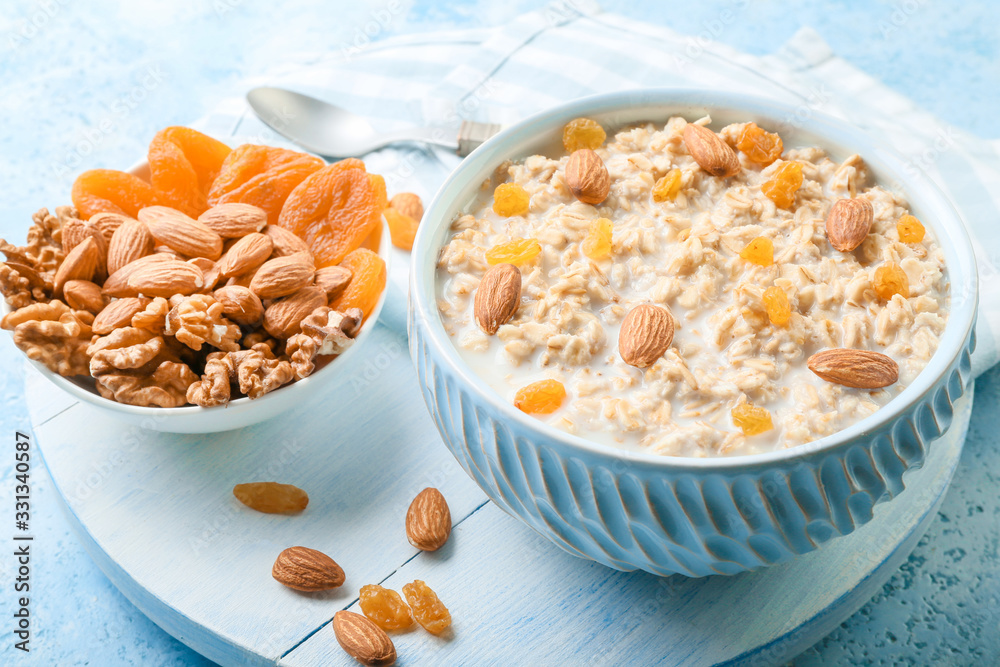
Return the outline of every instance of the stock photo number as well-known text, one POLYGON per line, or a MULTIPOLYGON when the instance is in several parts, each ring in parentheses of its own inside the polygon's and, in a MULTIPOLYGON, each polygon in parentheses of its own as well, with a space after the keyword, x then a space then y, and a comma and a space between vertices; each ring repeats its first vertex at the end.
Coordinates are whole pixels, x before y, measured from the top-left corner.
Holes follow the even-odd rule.
POLYGON ((15 432, 14 471, 13 479, 14 491, 14 506, 13 565, 14 619, 13 634, 15 638, 14 648, 28 653, 31 635, 29 602, 31 545, 32 537, 28 532, 30 525, 30 500, 31 444, 29 436, 20 432, 15 432))

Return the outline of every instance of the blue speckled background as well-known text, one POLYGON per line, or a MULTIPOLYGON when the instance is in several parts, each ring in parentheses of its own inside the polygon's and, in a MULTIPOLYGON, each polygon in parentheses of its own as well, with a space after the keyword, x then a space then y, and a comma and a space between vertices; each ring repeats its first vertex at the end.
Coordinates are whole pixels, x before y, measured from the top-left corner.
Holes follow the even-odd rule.
MULTIPOLYGON (((442 6, 430 1, 353 2, 218 0, 202 3, 143 0, 93 0, 84 4, 61 0, 6 1, 0 7, 0 236, 21 241, 32 210, 65 203, 73 177, 83 167, 126 167, 142 155, 152 134, 165 125, 186 123, 208 112, 222 98, 241 93, 240 80, 269 68, 286 53, 347 48, 379 10, 390 9, 391 20, 376 38, 427 30, 497 25, 540 4, 529 0, 473 1, 442 6)), ((841 0, 805 6, 796 0, 706 0, 684 3, 649 0, 605 0, 607 10, 713 38, 754 54, 771 52, 803 25, 815 28, 839 54, 945 119, 985 138, 1000 138, 995 119, 1000 97, 1000 7, 990 0, 943 4, 920 0, 841 0), (739 20, 726 26, 712 23, 723 9, 731 9, 739 20)), ((1000 410, 1000 369, 979 379, 969 439, 953 485, 935 522, 910 559, 875 598, 829 636, 798 658, 795 664, 997 664, 1000 660, 1000 410)), ((108 583, 71 533, 39 460, 33 473, 33 651, 28 659, 12 649, 8 621, 0 622, 0 663, 48 665, 200 665, 208 662, 154 626, 108 583)), ((1 438, 12 441, 14 429, 28 426, 22 399, 20 363, 8 337, 0 337, 1 438)), ((3 484, 0 526, 12 522, 12 447, 3 446, 0 461, 3 484)), ((4 557, 0 618, 11 619, 10 559, 4 557)))

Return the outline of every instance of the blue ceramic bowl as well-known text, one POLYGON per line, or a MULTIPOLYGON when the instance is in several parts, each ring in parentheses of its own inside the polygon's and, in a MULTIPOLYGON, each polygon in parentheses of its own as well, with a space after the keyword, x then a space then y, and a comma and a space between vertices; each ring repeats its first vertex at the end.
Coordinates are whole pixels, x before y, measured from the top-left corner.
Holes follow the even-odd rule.
POLYGON ((497 505, 570 553, 619 569, 695 576, 731 574, 789 560, 871 520, 874 505, 894 498, 903 490, 905 471, 921 465, 933 443, 951 427, 955 401, 969 390, 977 299, 977 276, 971 243, 959 217, 942 192, 912 164, 866 135, 834 119, 759 98, 706 91, 664 89, 621 92, 578 100, 532 117, 500 133, 478 149, 449 177, 426 212, 413 248, 409 312, 410 347, 428 406, 445 442, 465 470, 497 505), (485 383, 464 363, 442 325, 435 300, 436 260, 455 217, 469 206, 481 184, 501 162, 552 150, 566 121, 584 115, 612 128, 639 121, 665 122, 673 114, 694 119, 711 113, 714 128, 750 120, 780 131, 787 145, 819 145, 839 159, 860 153, 878 181, 905 194, 915 215, 931 226, 945 254, 951 289, 951 312, 939 349, 916 380, 882 409, 845 430, 802 446, 762 454, 703 459, 677 458, 615 450, 560 431, 520 412, 485 383))

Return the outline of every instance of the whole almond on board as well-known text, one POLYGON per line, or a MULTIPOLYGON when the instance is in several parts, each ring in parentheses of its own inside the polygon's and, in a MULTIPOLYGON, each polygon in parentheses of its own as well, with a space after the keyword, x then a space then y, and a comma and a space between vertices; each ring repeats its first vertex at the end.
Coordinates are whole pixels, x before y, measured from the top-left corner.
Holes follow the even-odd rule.
POLYGON ((477 289, 474 304, 474 316, 479 327, 489 335, 495 334, 500 326, 510 321, 520 306, 522 277, 519 269, 512 264, 503 263, 492 266, 484 275, 477 289))
POLYGON ((108 272, 112 274, 131 262, 151 254, 155 245, 155 241, 147 226, 140 221, 129 219, 122 223, 113 234, 108 251, 108 272))
POLYGON ((113 237, 114 232, 124 223, 133 219, 128 216, 118 213, 104 212, 94 214, 89 220, 89 223, 99 229, 109 244, 113 237))
POLYGON ((158 244, 166 246, 186 257, 206 257, 215 261, 221 256, 223 243, 222 237, 201 223, 181 212, 165 206, 152 206, 139 210, 138 219, 146 224, 158 244))
POLYGON ((250 508, 263 513, 276 514, 285 514, 302 512, 307 506, 309 501, 308 494, 303 490, 293 485, 270 482, 236 484, 233 489, 234 496, 243 504, 250 508))
POLYGON ((322 288, 327 294, 327 299, 332 299, 340 295, 350 282, 352 275, 351 270, 346 267, 338 266, 330 266, 317 269, 314 275, 314 284, 318 287, 322 288))
POLYGON ((739 160, 735 150, 713 131, 703 126, 694 124, 687 124, 682 133, 684 143, 689 153, 698 165, 706 172, 717 177, 731 177, 740 172, 741 168, 739 160))
POLYGON ((249 326, 259 324, 264 317, 264 310, 261 300, 249 288, 235 285, 220 288, 213 293, 214 298, 222 305, 224 315, 238 324, 249 326))
POLYGON ((178 260, 153 263, 140 268, 132 273, 127 280, 128 287, 143 296, 168 298, 174 295, 179 294, 187 296, 200 291, 204 285, 203 273, 198 267, 178 260))
POLYGON ((397 656, 393 643, 387 634, 373 622, 364 616, 353 612, 342 610, 334 615, 332 624, 336 639, 341 646, 349 655, 362 664, 372 666, 381 666, 394 664, 397 656))
POLYGON ((260 232, 267 223, 267 215, 264 210, 252 205, 240 203, 224 203, 211 208, 200 215, 197 220, 223 238, 239 238, 251 233, 260 232))
POLYGON ((565 168, 565 179, 574 196, 581 202, 593 205, 599 204, 606 199, 610 191, 610 177, 604 162, 592 149, 579 149, 570 155, 565 168))
POLYGON ((452 522, 449 507, 443 495, 435 488, 425 488, 414 499, 408 509, 405 526, 408 539, 413 546, 424 551, 435 551, 445 544, 451 532, 452 522))
POLYGON ((327 305, 326 293, 320 288, 315 286, 307 286, 289 296, 271 303, 265 310, 263 327, 273 337, 284 340, 301 331, 301 321, 312 313, 316 308, 327 305))
POLYGON ((851 199, 841 199, 835 202, 829 211, 826 220, 826 228, 827 236, 832 246, 836 249, 843 252, 850 252, 859 247, 868 235, 873 223, 873 205, 866 199, 855 198, 851 199))
POLYGON ((421 220, 424 212, 423 204, 419 196, 413 193, 404 192, 394 195, 389 202, 389 206, 404 215, 406 215, 418 222, 421 220))
POLYGON ((111 274, 102 286, 102 292, 108 297, 133 297, 138 295, 133 288, 128 287, 127 280, 132 273, 148 265, 162 262, 179 261, 174 256, 167 254, 150 254, 127 264, 111 274))
POLYGON ((297 253, 292 255, 274 258, 264 262, 256 272, 249 287, 262 299, 271 299, 292 294, 313 282, 315 269, 306 259, 303 255, 297 253))
POLYGON ((276 257, 292 255, 298 253, 310 253, 309 247, 306 242, 295 234, 283 228, 276 225, 267 225, 262 232, 271 238, 273 246, 273 252, 276 257))
POLYGON ((93 333, 100 335, 106 335, 119 328, 129 326, 134 315, 143 310, 150 303, 150 299, 134 297, 127 297, 113 300, 98 313, 92 326, 93 333))
POLYGON ((345 582, 345 573, 335 561, 320 551, 296 545, 282 551, 277 558, 272 569, 273 578, 284 585, 299 591, 311 592, 336 588, 345 582))
POLYGON ((220 271, 222 276, 227 278, 238 275, 242 275, 254 270, 268 260, 273 250, 273 244, 270 237, 258 232, 253 232, 239 239, 226 253, 220 262, 220 271))
POLYGON ((821 378, 829 382, 853 388, 868 389, 877 389, 892 385, 898 380, 898 364, 885 354, 872 351, 848 349, 826 349, 809 357, 807 363, 810 370, 821 378))
POLYGON ((619 350, 621 357, 627 364, 640 368, 646 368, 654 364, 664 353, 671 344, 674 334, 673 317, 666 308, 650 304, 642 304, 632 309, 625 317, 621 324, 619 336, 619 350))
POLYGON ((186 262, 197 267, 202 271, 203 277, 203 290, 207 292, 213 290, 221 278, 221 274, 219 266, 219 262, 203 258, 192 258, 186 262))
POLYGON ((85 310, 96 315, 103 310, 105 302, 100 287, 91 281, 79 280, 71 280, 66 282, 63 288, 64 300, 74 310, 85 310))
POLYGON ((67 254, 56 271, 54 279, 53 296, 59 298, 62 294, 64 285, 71 280, 92 280, 95 276, 100 255, 97 243, 94 238, 88 236, 67 254))

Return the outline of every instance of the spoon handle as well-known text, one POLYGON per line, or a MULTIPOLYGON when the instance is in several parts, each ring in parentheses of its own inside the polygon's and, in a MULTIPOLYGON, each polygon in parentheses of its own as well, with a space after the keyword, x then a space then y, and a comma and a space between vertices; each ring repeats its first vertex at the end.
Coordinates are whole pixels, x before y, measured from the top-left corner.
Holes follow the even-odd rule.
POLYGON ((463 121, 460 127, 458 137, 458 148, 457 152, 460 157, 466 157, 476 148, 502 129, 501 125, 489 123, 482 123, 470 121, 463 121))

